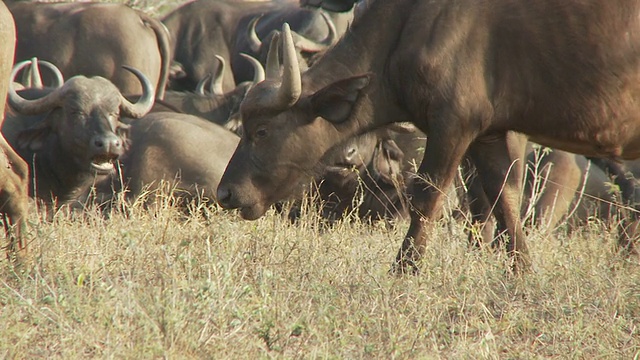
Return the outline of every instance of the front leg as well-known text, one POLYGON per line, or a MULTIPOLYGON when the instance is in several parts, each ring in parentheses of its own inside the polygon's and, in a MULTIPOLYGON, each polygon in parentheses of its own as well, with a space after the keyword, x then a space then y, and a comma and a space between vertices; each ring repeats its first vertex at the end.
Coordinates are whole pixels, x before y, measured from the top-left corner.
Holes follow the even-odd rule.
POLYGON ((437 129, 431 128, 428 137, 424 158, 419 168, 418 173, 410 189, 411 199, 411 225, 398 253, 391 271, 397 274, 416 273, 418 269, 418 261, 424 253, 426 244, 426 233, 429 223, 438 218, 442 209, 443 197, 456 175, 457 169, 476 134, 472 132, 461 132, 462 127, 458 121, 443 121, 437 129))

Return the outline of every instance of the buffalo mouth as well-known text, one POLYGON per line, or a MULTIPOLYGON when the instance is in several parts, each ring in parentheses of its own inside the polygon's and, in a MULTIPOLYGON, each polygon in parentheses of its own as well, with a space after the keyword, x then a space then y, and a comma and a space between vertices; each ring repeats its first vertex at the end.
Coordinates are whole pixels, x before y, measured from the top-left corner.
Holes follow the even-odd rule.
POLYGON ((90 167, 92 171, 93 171, 98 175, 105 175, 109 174, 113 172, 115 168, 115 162, 118 157, 114 155, 103 154, 95 156, 91 160, 90 167))
POLYGON ((267 212, 268 207, 261 204, 255 204, 251 206, 238 207, 241 217, 245 220, 255 220, 263 216, 267 212))
POLYGON ((338 164, 326 166, 324 170, 324 178, 333 181, 337 183, 343 183, 358 177, 362 170, 363 166, 359 166, 354 164, 348 164, 338 164))

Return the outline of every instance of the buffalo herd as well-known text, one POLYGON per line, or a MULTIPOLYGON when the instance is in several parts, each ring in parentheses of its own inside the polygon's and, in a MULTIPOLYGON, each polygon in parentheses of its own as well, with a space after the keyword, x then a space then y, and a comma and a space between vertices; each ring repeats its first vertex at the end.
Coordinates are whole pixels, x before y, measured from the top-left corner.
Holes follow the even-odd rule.
POLYGON ((394 223, 407 219, 411 223, 391 270, 396 274, 415 273, 428 242, 429 230, 443 214, 444 201, 454 199, 458 211, 475 231, 469 233, 470 244, 505 244, 515 272, 529 266, 525 227, 551 229, 580 226, 595 219, 618 225, 620 250, 635 254, 637 162, 640 143, 640 0, 529 1, 423 0, 194 0, 157 17, 125 5, 87 2, 49 3, 6 0, 0 8, 0 92, 3 97, 1 131, 0 202, 9 258, 18 262, 28 254, 26 220, 31 201, 46 209, 81 209, 87 205, 122 199, 134 201, 144 194, 150 204, 167 184, 180 204, 210 200, 225 209, 236 209, 243 219, 254 220, 289 200, 293 205, 286 215, 293 221, 302 221, 301 204, 312 198, 310 208, 329 223, 343 219, 394 223))

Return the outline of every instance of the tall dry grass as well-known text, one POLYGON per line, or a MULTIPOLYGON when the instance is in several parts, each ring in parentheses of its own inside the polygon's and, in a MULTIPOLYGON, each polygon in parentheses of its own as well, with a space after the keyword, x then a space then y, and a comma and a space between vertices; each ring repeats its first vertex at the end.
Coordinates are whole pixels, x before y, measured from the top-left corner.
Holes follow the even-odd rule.
MULTIPOLYGON (((43 221, 33 209, 29 237, 35 262, 16 269, 5 260, 0 261, 0 358, 108 358, 245 359, 266 358, 533 359, 537 358, 582 359, 638 359, 640 355, 640 275, 638 264, 618 256, 613 246, 616 236, 608 227, 594 222, 572 233, 531 231, 529 244, 533 263, 532 270, 516 278, 507 274, 505 253, 468 248, 465 224, 448 218, 434 225, 419 276, 393 277, 387 273, 408 225, 402 221, 396 228, 345 221, 327 229, 313 212, 306 212, 297 226, 273 212, 256 222, 246 222, 213 206, 197 205, 191 215, 164 203, 150 210, 138 203, 105 219, 96 208, 77 218, 60 211, 49 221, 43 221)), ((159 15, 174 7, 174 3, 135 0, 131 5, 159 15)))
POLYGON ((403 223, 389 229, 384 223, 366 224, 346 220, 327 228, 313 212, 304 212, 298 226, 273 212, 258 221, 248 222, 212 206, 195 206, 191 215, 163 202, 149 210, 139 203, 105 218, 94 208, 78 219, 59 211, 50 223, 31 218, 31 245, 36 257, 35 264, 14 269, 5 260, 0 265, 0 358, 251 358, 465 358, 476 359, 531 358, 632 359, 640 357, 640 274, 638 265, 619 256, 614 249, 615 234, 597 222, 570 234, 532 231, 530 245, 534 269, 518 278, 508 275, 505 253, 469 249, 463 223, 448 218, 435 225, 419 276, 395 277, 387 274, 407 225, 403 223))

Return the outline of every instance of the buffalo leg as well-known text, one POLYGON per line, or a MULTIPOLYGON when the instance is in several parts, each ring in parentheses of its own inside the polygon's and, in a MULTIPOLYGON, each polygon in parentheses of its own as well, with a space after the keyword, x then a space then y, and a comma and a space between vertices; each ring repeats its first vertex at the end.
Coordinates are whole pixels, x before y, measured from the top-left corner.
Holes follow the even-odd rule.
POLYGON ((525 237, 521 222, 520 213, 524 166, 524 154, 526 142, 517 135, 510 133, 497 138, 480 139, 472 144, 469 150, 469 154, 477 169, 484 189, 490 203, 495 205, 492 209, 498 224, 498 229, 507 236, 507 253, 514 258, 514 271, 527 267, 529 262, 525 237))
POLYGON ((473 134, 460 134, 461 127, 455 121, 445 122, 448 126, 438 131, 431 130, 425 151, 425 156, 418 170, 418 174, 410 190, 411 198, 410 227, 399 251, 392 269, 393 273, 416 273, 418 269, 417 262, 423 254, 426 246, 426 232, 428 228, 428 223, 437 218, 441 213, 444 194, 452 183, 458 167, 474 137, 473 134))
POLYGON ((496 228, 495 219, 492 217, 491 204, 487 197, 481 180, 475 168, 470 162, 470 160, 465 160, 462 164, 464 179, 467 191, 464 195, 466 200, 471 217, 469 233, 469 242, 472 246, 479 247, 483 244, 488 244, 493 243, 494 236, 494 232, 496 228))
POLYGON ((22 158, 21 159, 0 135, 0 149, 4 155, 1 164, 4 169, 4 173, 0 174, 0 210, 4 215, 4 223, 5 233, 9 243, 7 249, 7 255, 9 259, 16 260, 28 258, 28 251, 25 237, 26 221, 28 210, 28 167, 22 158))

